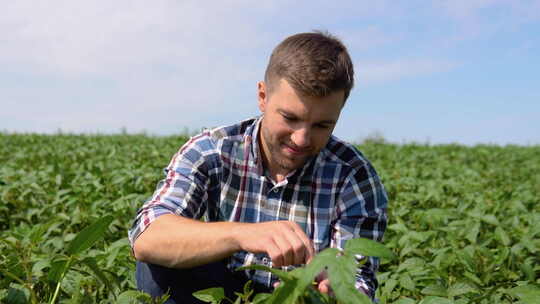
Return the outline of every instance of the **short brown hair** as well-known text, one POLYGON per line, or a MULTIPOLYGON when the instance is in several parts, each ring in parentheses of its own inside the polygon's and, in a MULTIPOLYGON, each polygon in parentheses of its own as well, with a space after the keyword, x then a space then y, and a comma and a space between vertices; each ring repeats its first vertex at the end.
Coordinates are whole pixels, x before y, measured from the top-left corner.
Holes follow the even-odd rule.
POLYGON ((346 100, 354 84, 354 74, 352 62, 346 48, 340 40, 328 33, 316 31, 312 33, 302 33, 291 36, 282 41, 272 52, 265 74, 265 80, 270 94, 277 81, 283 78, 299 93, 305 95, 323 97, 339 90, 344 90, 344 101, 346 100))

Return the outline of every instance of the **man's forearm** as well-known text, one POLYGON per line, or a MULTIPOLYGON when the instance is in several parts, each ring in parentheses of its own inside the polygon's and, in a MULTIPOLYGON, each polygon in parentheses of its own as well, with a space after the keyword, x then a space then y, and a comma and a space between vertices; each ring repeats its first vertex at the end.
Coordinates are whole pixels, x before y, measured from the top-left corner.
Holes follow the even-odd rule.
POLYGON ((189 268, 217 261, 227 257, 240 250, 238 243, 234 234, 239 223, 225 222, 208 223, 181 217, 172 214, 168 214, 159 217, 140 235, 134 243, 134 250, 135 258, 143 262, 156 264, 171 268, 189 268))
POLYGON ((135 241, 133 248, 136 260, 172 268, 191 268, 223 259, 238 251, 245 251, 255 253, 266 253, 272 259, 273 265, 277 267, 307 263, 312 259, 314 252, 312 243, 298 224, 290 221, 275 221, 256 223, 222 222, 213 222, 209 223, 185 218, 171 214, 159 216, 135 241))

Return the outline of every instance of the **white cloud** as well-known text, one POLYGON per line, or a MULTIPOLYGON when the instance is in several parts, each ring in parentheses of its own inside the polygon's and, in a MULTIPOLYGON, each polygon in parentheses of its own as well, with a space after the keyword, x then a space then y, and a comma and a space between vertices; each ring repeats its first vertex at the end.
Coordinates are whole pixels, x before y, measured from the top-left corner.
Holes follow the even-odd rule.
POLYGON ((3 62, 16 62, 40 67, 46 71, 70 75, 91 74, 108 74, 120 72, 128 73, 135 69, 148 69, 155 64, 166 64, 184 68, 186 63, 204 63, 208 61, 207 55, 217 53, 213 46, 223 46, 229 44, 236 50, 247 47, 257 47, 258 37, 251 27, 241 26, 231 15, 227 6, 203 7, 192 1, 175 2, 171 1, 156 1, 150 5, 143 1, 111 1, 76 2, 71 1, 57 2, 55 7, 48 2, 37 2, 27 6, 25 1, 10 2, 4 13, 8 18, 3 22, 2 36, 4 41, 0 53, 3 62), (219 26, 227 21, 228 27, 219 26), (246 41, 240 37, 250 37, 246 41))
POLYGON ((319 0, 293 2, 284 0, 256 2, 242 0, 221 2, 179 1, 167 0, 150 2, 141 0, 95 1, 86 2, 65 0, 52 2, 19 0, 3 2, 0 26, 0 129, 53 132, 60 128, 70 131, 116 131, 123 127, 136 131, 145 129, 155 133, 171 132, 186 125, 194 128, 232 122, 256 113, 255 84, 261 78, 271 49, 283 38, 296 32, 323 29, 337 34, 348 46, 355 61, 358 86, 383 83, 449 71, 459 66, 455 59, 446 57, 441 50, 453 46, 442 41, 454 34, 462 39, 468 32, 480 37, 514 21, 523 15, 531 21, 539 15, 540 1, 481 0, 436 2, 431 5, 397 1, 376 1, 368 2, 348 1, 332 2, 319 0), (484 10, 492 7, 509 8, 509 18, 496 23, 483 15, 484 10), (446 23, 435 23, 441 18, 448 18, 456 22, 458 30, 447 32, 446 23), (416 26, 435 22, 433 31, 415 32, 416 26), (440 29, 441 40, 434 39, 440 29))
MULTIPOLYGON (((389 6, 384 2, 359 6, 354 1, 346 2, 339 6, 322 1, 310 4, 318 8, 316 14, 305 9, 305 3, 291 3, 287 1, 262 2, 253 7, 249 1, 231 1, 204 6, 198 1, 132 1, 122 0, 85 2, 63 1, 48 2, 16 1, 4 5, 0 28, 0 66, 5 71, 13 71, 30 79, 25 87, 5 87, 0 98, 5 107, 2 115, 23 122, 26 113, 33 113, 39 124, 20 123, 14 128, 29 128, 42 131, 54 131, 59 128, 76 131, 117 129, 125 125, 133 129, 164 130, 167 124, 197 125, 217 122, 222 117, 236 115, 243 117, 256 113, 255 100, 255 82, 261 79, 268 56, 275 44, 289 34, 314 29, 331 29, 329 25, 343 20, 387 12, 389 6), (60 84, 46 89, 40 89, 40 82, 52 80, 60 84), (101 83, 107 83, 109 87, 104 89, 101 83)), ((373 28, 367 28, 368 35, 383 37, 382 33, 373 28)))
MULTIPOLYGON (((238 19, 250 10, 238 10, 246 4, 238 1, 211 7, 201 5, 195 1, 156 1, 150 5, 143 1, 106 1, 84 2, 60 1, 55 3, 18 1, 11 2, 3 10, 4 17, 0 23, 0 70, 11 71, 31 79, 26 87, 4 87, 0 96, 0 101, 4 107, 2 125, 7 126, 8 116, 19 122, 14 128, 54 132, 58 128, 76 131, 117 129, 127 125, 134 129, 163 130, 164 126, 177 124, 188 125, 200 123, 218 111, 225 115, 233 111, 230 107, 223 109, 222 104, 248 94, 234 91, 249 84, 248 92, 253 92, 264 63, 259 61, 261 45, 266 43, 268 34, 257 29, 255 13, 238 19), (53 79, 62 84, 45 90, 39 88, 41 83, 53 79), (29 112, 40 124, 29 124, 24 119, 29 112), (92 81, 110 83, 111 89, 103 88, 101 84, 92 85, 92 81)), ((272 11, 272 6, 260 7, 272 11)))

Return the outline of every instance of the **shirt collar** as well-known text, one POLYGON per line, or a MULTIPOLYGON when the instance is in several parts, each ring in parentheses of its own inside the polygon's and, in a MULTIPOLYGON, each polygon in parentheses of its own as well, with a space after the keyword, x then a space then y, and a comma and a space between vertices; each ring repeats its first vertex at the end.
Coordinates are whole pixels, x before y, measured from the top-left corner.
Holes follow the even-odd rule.
POLYGON ((260 155, 258 140, 259 142, 259 130, 262 119, 262 115, 256 117, 248 132, 246 132, 248 138, 246 139, 250 141, 251 148, 250 146, 250 158, 253 162, 254 165, 259 166, 259 164, 262 169, 262 162, 261 153, 260 155))

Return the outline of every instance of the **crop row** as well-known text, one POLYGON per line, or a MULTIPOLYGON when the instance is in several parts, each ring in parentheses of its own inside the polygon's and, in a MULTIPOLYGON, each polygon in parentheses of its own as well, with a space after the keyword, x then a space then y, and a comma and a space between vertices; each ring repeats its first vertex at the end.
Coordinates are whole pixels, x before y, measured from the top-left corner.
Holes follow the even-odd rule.
MULTIPOLYGON (((380 285, 377 293, 380 303, 418 303, 432 300, 441 303, 511 303, 517 300, 527 303, 528 297, 538 291, 540 264, 540 147, 498 146, 476 146, 403 144, 399 145, 373 141, 363 143, 359 148, 373 163, 382 178, 390 197, 389 222, 384 244, 393 251, 397 259, 382 262, 378 276, 380 285)), ((138 135, 53 135, 55 136, 0 134, 0 301, 13 303, 50 302, 55 294, 60 303, 118 303, 134 290, 134 263, 126 236, 137 208, 152 192, 170 158, 187 139, 181 136, 153 137, 138 135), (91 247, 81 252, 69 251, 77 235, 87 226, 111 215, 105 234, 91 247), (56 273, 73 255, 72 260, 61 281, 56 273)))

